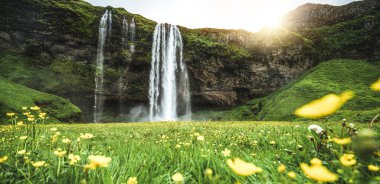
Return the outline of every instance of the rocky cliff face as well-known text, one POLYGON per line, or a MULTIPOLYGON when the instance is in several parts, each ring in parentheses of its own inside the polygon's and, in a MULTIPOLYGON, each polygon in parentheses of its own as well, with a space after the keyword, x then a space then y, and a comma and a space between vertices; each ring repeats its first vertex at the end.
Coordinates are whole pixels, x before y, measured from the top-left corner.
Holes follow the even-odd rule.
MULTIPOLYGON (((3 55, 9 53, 21 54, 23 62, 18 62, 32 67, 28 68, 24 66, 23 70, 29 70, 29 74, 21 74, 5 63, 5 55, 0 62, 1 75, 14 81, 39 90, 56 94, 68 98, 80 107, 89 121, 93 110, 94 76, 99 21, 106 8, 102 7, 94 7, 87 3, 79 0, 60 1, 56 0, 18 0, 5 2, 0 8, 0 24, 5 25, 0 27, 0 47, 3 51, 3 55)), ((198 29, 194 30, 180 27, 184 42, 184 59, 189 68, 192 98, 194 109, 209 108, 226 108, 233 107, 250 99, 263 96, 277 89, 306 71, 324 58, 319 55, 321 45, 314 41, 327 35, 315 35, 311 33, 304 35, 283 29, 273 30, 264 30, 255 34, 240 30, 198 29)), ((105 77, 106 101, 110 114, 114 116, 118 113, 115 107, 119 103, 128 108, 140 103, 147 104, 148 100, 149 76, 151 56, 151 47, 153 30, 156 23, 138 15, 131 14, 123 9, 108 7, 113 13, 112 36, 106 41, 105 77), (136 48, 134 54, 122 45, 122 20, 125 15, 129 21, 134 17, 136 21, 136 48)), ((293 13, 295 17, 301 13, 293 13)))
POLYGON ((283 21, 286 26, 291 29, 300 31, 312 28, 323 26, 327 26, 342 22, 358 17, 369 14, 372 11, 377 11, 380 7, 380 2, 376 0, 366 0, 362 1, 358 1, 342 6, 335 6, 324 4, 316 4, 308 3, 299 7, 294 10, 290 12, 284 17, 283 21))

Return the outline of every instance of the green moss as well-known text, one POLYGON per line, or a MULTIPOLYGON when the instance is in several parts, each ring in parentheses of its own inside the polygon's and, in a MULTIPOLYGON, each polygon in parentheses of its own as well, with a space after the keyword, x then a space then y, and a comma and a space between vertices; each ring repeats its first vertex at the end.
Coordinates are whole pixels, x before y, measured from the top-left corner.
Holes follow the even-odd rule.
POLYGON ((7 122, 5 115, 8 112, 15 112, 20 113, 22 112, 21 107, 29 107, 37 105, 41 107, 42 111, 47 112, 50 118, 49 120, 50 122, 65 121, 81 121, 81 113, 80 109, 67 100, 57 96, 45 93, 40 92, 26 87, 22 85, 11 82, 1 77, 0 78, 0 89, 1 93, 0 98, 0 120, 3 124, 7 122))
POLYGON ((248 59, 251 57, 251 53, 244 47, 238 44, 234 43, 224 43, 220 41, 211 38, 204 35, 203 30, 193 30, 182 28, 181 32, 183 37, 184 43, 184 49, 188 56, 195 60, 199 59, 200 57, 205 58, 219 58, 225 61, 235 62, 248 59))
POLYGON ((370 90, 368 86, 378 78, 378 71, 380 67, 380 62, 371 63, 358 60, 333 60, 321 63, 299 79, 290 83, 286 86, 264 98, 252 100, 245 105, 235 108, 226 114, 222 119, 257 120, 302 120, 293 115, 295 110, 304 104, 330 93, 341 93, 347 90, 352 90, 357 94, 354 98, 344 105, 342 109, 330 117, 325 118, 331 120, 339 120, 345 118, 351 121, 369 122, 376 114, 380 112, 380 94, 370 90))
POLYGON ((322 60, 331 59, 335 57, 352 58, 372 58, 374 54, 375 43, 380 33, 380 25, 375 23, 375 19, 376 20, 380 19, 380 13, 374 11, 371 15, 367 15, 351 20, 343 22, 330 26, 324 26, 308 30, 303 32, 302 35, 307 38, 313 41, 318 49, 319 57, 322 60))
POLYGON ((93 71, 92 66, 87 64, 70 60, 64 60, 60 59, 52 60, 50 64, 43 64, 38 60, 30 58, 16 52, 6 51, 0 53, 0 76, 4 77, 14 82, 22 84, 34 89, 38 89, 41 91, 58 94, 80 91, 84 92, 93 90, 93 71))

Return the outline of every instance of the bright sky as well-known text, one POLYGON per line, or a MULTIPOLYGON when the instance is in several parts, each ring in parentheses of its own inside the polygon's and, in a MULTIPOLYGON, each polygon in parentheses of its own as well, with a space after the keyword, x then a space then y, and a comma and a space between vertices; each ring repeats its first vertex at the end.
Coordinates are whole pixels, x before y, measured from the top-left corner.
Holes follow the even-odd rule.
POLYGON ((316 3, 338 5, 346 4, 354 0, 84 0, 96 6, 105 6, 122 7, 132 13, 136 13, 157 22, 175 24, 192 28, 203 28, 208 27, 213 28, 236 29, 244 29, 250 31, 255 32, 266 26, 277 26, 282 15, 305 3, 316 3))

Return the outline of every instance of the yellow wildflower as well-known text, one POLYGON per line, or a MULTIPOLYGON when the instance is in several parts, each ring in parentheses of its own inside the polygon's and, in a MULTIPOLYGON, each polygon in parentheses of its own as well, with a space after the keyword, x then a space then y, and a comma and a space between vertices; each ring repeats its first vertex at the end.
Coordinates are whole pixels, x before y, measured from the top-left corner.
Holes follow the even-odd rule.
POLYGON ((128 184, 138 184, 137 179, 137 177, 129 177, 127 183, 128 184))
MULTIPOLYGON (((368 165, 368 170, 374 172, 376 172, 380 170, 378 166, 372 165, 368 165)), ((1 163, 1 162, 0 161, 0 163, 1 163)))
POLYGON ((30 107, 31 110, 35 110, 36 111, 40 110, 40 107, 36 106, 32 107, 30 107))
POLYGON ((27 110, 27 107, 22 107, 22 110, 27 110))
POLYGON ((36 119, 35 118, 31 117, 30 117, 26 119, 29 121, 32 122, 36 119))
POLYGON ((24 140, 28 138, 28 136, 21 136, 20 135, 19 140, 24 140))
POLYGON ((377 151, 373 153, 375 156, 380 157, 380 151, 377 151))
POLYGON ((39 112, 39 117, 43 119, 45 119, 46 115, 46 113, 42 112, 40 114, 39 112))
POLYGON ((32 166, 37 168, 40 167, 44 166, 45 165, 45 161, 39 161, 32 163, 32 166))
POLYGON ((22 125, 25 123, 23 121, 19 121, 18 123, 17 121, 17 125, 21 126, 22 125))
POLYGON ((317 165, 321 166, 322 165, 322 161, 321 160, 317 158, 312 158, 314 159, 310 160, 310 163, 313 165, 317 165))
POLYGON ((355 158, 355 155, 353 154, 342 154, 344 155, 340 158, 340 162, 343 163, 341 164, 347 167, 349 167, 355 165, 357 162, 355 158))
POLYGON ((22 155, 26 153, 26 150, 21 150, 16 153, 22 155))
POLYGON ((6 113, 6 116, 12 117, 15 116, 15 113, 6 113))
POLYGON ((295 115, 300 116, 298 117, 313 118, 319 118, 330 115, 338 110, 343 106, 345 102, 352 98, 355 94, 351 91, 347 91, 338 96, 338 95, 334 94, 329 94, 319 99, 313 101, 299 108, 295 111, 295 115))
POLYGON ((204 136, 198 136, 197 139, 199 141, 204 141, 205 140, 204 136))
POLYGON ((62 142, 66 144, 70 144, 71 142, 71 140, 67 138, 63 139, 62 142))
POLYGON ((49 130, 54 132, 58 130, 58 129, 54 127, 55 128, 52 128, 49 130))
POLYGON ((111 158, 103 156, 97 155, 91 155, 87 158, 90 160, 90 164, 87 164, 85 167, 85 168, 90 169, 95 169, 99 167, 108 167, 108 165, 111 160, 111 158))
POLYGON ((209 168, 208 167, 205 171, 205 174, 208 176, 212 176, 213 172, 213 170, 209 168))
POLYGON ((90 139, 96 136, 93 136, 95 135, 88 133, 84 133, 86 134, 81 133, 80 136, 80 138, 85 139, 90 139))
POLYGON ((277 171, 280 173, 285 172, 286 168, 287 167, 283 164, 282 164, 278 166, 277 171))
POLYGON ((177 173, 172 176, 172 180, 177 183, 183 183, 184 182, 184 178, 182 174, 181 173, 177 173))
POLYGON ((349 138, 343 138, 341 139, 337 138, 333 138, 333 140, 336 144, 343 145, 350 144, 351 142, 351 138, 347 137, 349 138))
POLYGON ((58 135, 55 135, 51 136, 51 138, 53 143, 57 141, 58 137, 58 135))
POLYGON ((270 141, 269 144, 274 145, 277 143, 274 141, 270 141))
POLYGON ((262 170, 261 168, 254 165, 255 164, 248 163, 238 158, 234 158, 236 159, 228 159, 227 162, 228 166, 237 174, 243 176, 248 176, 257 173, 262 172, 262 170))
POLYGON ((300 166, 305 175, 314 180, 318 182, 332 182, 337 180, 338 178, 339 177, 335 174, 329 171, 326 167, 322 166, 322 162, 318 159, 313 159, 310 167, 309 165, 305 163, 301 163, 300 166))
POLYGON ((69 154, 68 159, 69 157, 70 162, 69 163, 70 165, 74 165, 80 160, 81 160, 80 156, 79 155, 69 154))
POLYGON ((371 84, 370 88, 375 91, 380 91, 380 77, 377 81, 371 84))
POLYGON ((59 157, 63 157, 66 153, 66 151, 62 151, 59 147, 58 149, 54 151, 54 154, 59 157))
POLYGON ((0 156, 0 164, 5 162, 8 158, 8 156, 4 156, 1 158, 0 156))
POLYGON ((292 171, 291 171, 287 173, 288 177, 292 179, 295 179, 296 177, 296 173, 292 171))
POLYGON ((230 156, 231 151, 230 150, 226 148, 224 151, 222 151, 223 156, 228 157, 230 156))

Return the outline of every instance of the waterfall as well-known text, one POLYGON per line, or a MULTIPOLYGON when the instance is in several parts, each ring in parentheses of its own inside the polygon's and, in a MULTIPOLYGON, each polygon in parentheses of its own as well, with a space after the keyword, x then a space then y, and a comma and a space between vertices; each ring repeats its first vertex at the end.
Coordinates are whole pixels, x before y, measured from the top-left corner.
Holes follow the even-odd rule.
POLYGON ((126 16, 124 16, 122 24, 122 43, 125 48, 128 44, 128 22, 125 17, 126 16))
POLYGON ((155 28, 153 37, 152 56, 149 91, 149 99, 150 103, 149 114, 150 121, 173 121, 178 119, 178 115, 182 115, 185 119, 191 119, 190 96, 190 85, 186 66, 183 60, 183 46, 181 34, 176 25, 158 24, 155 28))
POLYGON ((112 30, 112 13, 110 10, 108 13, 108 34, 110 37, 112 30))
POLYGON ((135 43, 134 45, 135 39, 135 29, 136 27, 135 22, 135 18, 133 17, 131 22, 130 25, 130 40, 132 43, 130 45, 130 49, 131 53, 134 53, 135 49, 135 43))
MULTIPOLYGON (((125 68, 123 73, 120 76, 118 82, 118 88, 119 106, 119 115, 123 113, 124 111, 124 105, 122 101, 123 91, 124 91, 123 86, 124 88, 123 81, 124 77, 127 71, 127 68, 125 68)), ((128 26, 128 22, 125 16, 124 17, 122 23, 122 44, 124 48, 127 48, 128 44, 128 37, 129 31, 128 33, 129 27, 128 26)), ((130 58, 126 59, 129 60, 130 60, 130 58)), ((124 67, 123 64, 122 67, 124 67)))
POLYGON ((94 116, 94 122, 99 122, 101 118, 103 112, 104 96, 104 89, 103 85, 104 81, 104 49, 105 41, 107 37, 107 32, 110 33, 111 26, 112 16, 110 11, 106 10, 100 21, 99 28, 98 48, 97 51, 96 67, 95 76, 95 95, 94 116), (108 21, 108 26, 107 24, 108 21))

